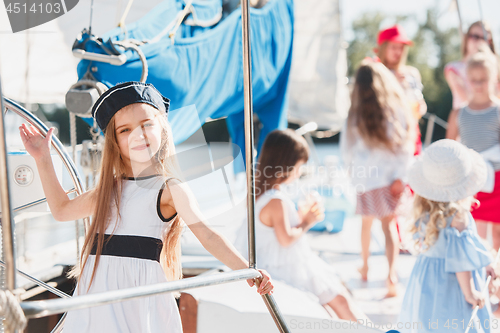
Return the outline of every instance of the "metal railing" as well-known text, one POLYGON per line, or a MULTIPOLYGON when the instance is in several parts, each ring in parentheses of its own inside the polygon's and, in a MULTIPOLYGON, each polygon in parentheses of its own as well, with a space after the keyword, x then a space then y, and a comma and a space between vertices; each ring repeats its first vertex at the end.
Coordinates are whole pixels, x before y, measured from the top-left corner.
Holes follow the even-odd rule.
POLYGON ((436 115, 431 113, 427 113, 422 116, 422 117, 428 120, 426 129, 426 133, 424 141, 424 146, 428 146, 431 144, 434 131, 435 124, 439 125, 446 130, 448 126, 448 123, 444 120, 440 118, 436 115))
MULTIPOLYGON (((76 166, 62 144, 56 136, 52 136, 52 146, 60 157, 68 172, 73 182, 74 188, 79 196, 84 193, 83 183, 82 179, 77 170, 76 166)), ((44 137, 48 131, 48 127, 30 112, 15 102, 7 98, 3 98, 5 105, 5 109, 2 106, 2 110, 7 110, 12 111, 35 127, 44 137)), ((85 230, 87 230, 89 223, 89 218, 85 218, 84 221, 85 230)))
MULTIPOLYGON (((53 287, 42 281, 20 270, 16 269, 16 273, 22 276, 35 284, 56 295, 63 298, 70 298, 71 296, 63 292, 58 289, 53 287)), ((7 265, 1 259, 0 261, 0 266, 3 267, 7 267, 7 265)))
POLYGON ((259 278, 262 275, 257 271, 253 269, 244 269, 215 275, 194 277, 181 280, 117 290, 96 294, 90 294, 74 297, 67 299, 58 299, 46 301, 38 301, 22 302, 21 306, 27 318, 38 318, 50 315, 55 314, 102 305, 154 295, 197 288, 255 278, 259 278))
MULTIPOLYGON (((19 212, 25 209, 31 208, 32 207, 46 202, 47 201, 46 198, 42 198, 26 204, 13 208, 13 212, 19 212)), ((76 192, 76 190, 74 188, 66 192, 67 196, 68 195, 76 192)), ((2 217, 2 213, 0 211, 0 218, 2 217)))
MULTIPOLYGON (((64 164, 72 180, 75 187, 67 191, 66 194, 76 193, 79 195, 84 192, 82 182, 75 165, 66 152, 62 144, 55 135, 52 139, 52 145, 64 164)), ((1 98, 1 90, 0 93, 0 98, 2 102, 1 108, 2 112, 1 117, 3 124, 4 112, 12 111, 16 114, 35 127, 41 133, 46 135, 48 128, 36 117, 30 112, 18 104, 11 100, 6 98, 1 98)), ((70 296, 38 279, 28 274, 15 269, 15 273, 19 274, 37 285, 54 294, 60 297, 68 298, 70 296)), ((46 202, 46 198, 43 198, 12 209, 12 212, 18 212, 42 203, 46 202)), ((0 266, 10 269, 10 267, 17 267, 9 262, 8 256, 6 262, 0 261, 0 266)), ((11 215, 5 213, 3 208, 0 217, 4 220, 11 221, 11 215)), ((7 233, 5 229, 2 229, 2 236, 5 237, 7 233)), ((9 281, 7 289, 14 290, 14 287, 11 288, 8 286, 13 284, 9 281)), ((8 183, 8 174, 6 180, 2 179, 2 183, 8 183)), ((83 220, 87 226, 89 223, 88 218, 83 220)), ((14 282, 15 287, 15 278, 10 277, 14 282)), ((4 196, 2 191, 2 193, 2 199, 4 196)), ((77 253, 80 251, 77 248, 77 253)))

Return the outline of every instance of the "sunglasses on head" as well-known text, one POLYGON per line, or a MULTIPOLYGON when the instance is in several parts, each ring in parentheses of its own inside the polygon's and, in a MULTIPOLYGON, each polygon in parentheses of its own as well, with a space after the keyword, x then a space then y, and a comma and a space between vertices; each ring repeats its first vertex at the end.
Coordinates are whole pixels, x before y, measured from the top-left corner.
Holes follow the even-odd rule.
POLYGON ((468 37, 469 38, 473 39, 477 41, 480 40, 484 40, 484 36, 476 34, 472 34, 468 35, 468 37))

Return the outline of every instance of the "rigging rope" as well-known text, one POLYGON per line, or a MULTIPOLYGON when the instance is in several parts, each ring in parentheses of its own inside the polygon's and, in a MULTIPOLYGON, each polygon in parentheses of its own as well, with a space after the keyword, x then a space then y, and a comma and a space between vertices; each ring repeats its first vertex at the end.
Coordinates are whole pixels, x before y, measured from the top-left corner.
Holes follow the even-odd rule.
POLYGON ((480 17, 481 26, 483 31, 483 37, 486 42, 487 44, 488 42, 488 34, 485 27, 483 13, 482 9, 481 0, 478 0, 478 4, 480 17))
POLYGON ((5 318, 4 323, 6 327, 8 332, 23 330, 27 324, 27 320, 17 298, 11 291, 7 290, 0 290, 0 317, 5 318))
POLYGON ((192 4, 193 0, 188 0, 183 10, 180 14, 176 23, 173 29, 172 29, 169 34, 169 38, 171 39, 172 46, 174 43, 174 41, 176 33, 182 22, 191 12, 192 4))
POLYGON ((123 31, 125 31, 125 20, 128 15, 129 12, 131 8, 132 4, 134 0, 129 0, 129 1, 121 18, 118 25, 122 30, 123 31))
POLYGON ((93 12, 93 8, 94 0, 91 0, 90 14, 89 27, 89 35, 91 35, 92 31, 91 33, 92 24, 93 12))

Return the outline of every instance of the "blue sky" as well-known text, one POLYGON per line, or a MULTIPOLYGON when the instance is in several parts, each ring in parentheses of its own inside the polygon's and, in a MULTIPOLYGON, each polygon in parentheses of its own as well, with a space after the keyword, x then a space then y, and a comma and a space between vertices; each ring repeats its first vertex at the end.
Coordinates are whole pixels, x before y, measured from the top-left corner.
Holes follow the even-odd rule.
MULTIPOLYGON (((362 13, 378 11, 382 12, 389 16, 394 16, 402 14, 414 14, 419 22, 425 22, 426 10, 437 5, 441 14, 439 23, 443 28, 451 26, 458 26, 458 17, 457 13, 448 11, 450 4, 453 0, 365 0, 340 0, 341 10, 342 24, 344 31, 344 36, 346 40, 352 39, 352 33, 351 28, 353 20, 359 17, 362 13)), ((479 2, 481 2, 484 19, 489 22, 492 27, 494 40, 497 47, 500 46, 500 0, 458 0, 464 28, 465 31, 471 23, 480 19, 479 2)), ((410 38, 416 30, 416 25, 406 24, 405 27, 410 38)), ((395 22, 391 19, 387 19, 382 25, 389 26, 395 22)))

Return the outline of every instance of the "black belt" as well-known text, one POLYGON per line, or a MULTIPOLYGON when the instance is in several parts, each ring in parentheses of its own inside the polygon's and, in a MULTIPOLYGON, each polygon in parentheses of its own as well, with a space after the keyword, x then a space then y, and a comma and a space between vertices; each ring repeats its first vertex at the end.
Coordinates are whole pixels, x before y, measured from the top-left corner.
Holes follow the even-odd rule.
MULTIPOLYGON (((105 234, 103 248, 101 254, 110 256, 127 257, 152 260, 160 262, 160 255, 163 245, 162 241, 156 238, 140 236, 120 235, 112 235, 105 234)), ((90 254, 96 255, 97 249, 97 237, 90 254)))

